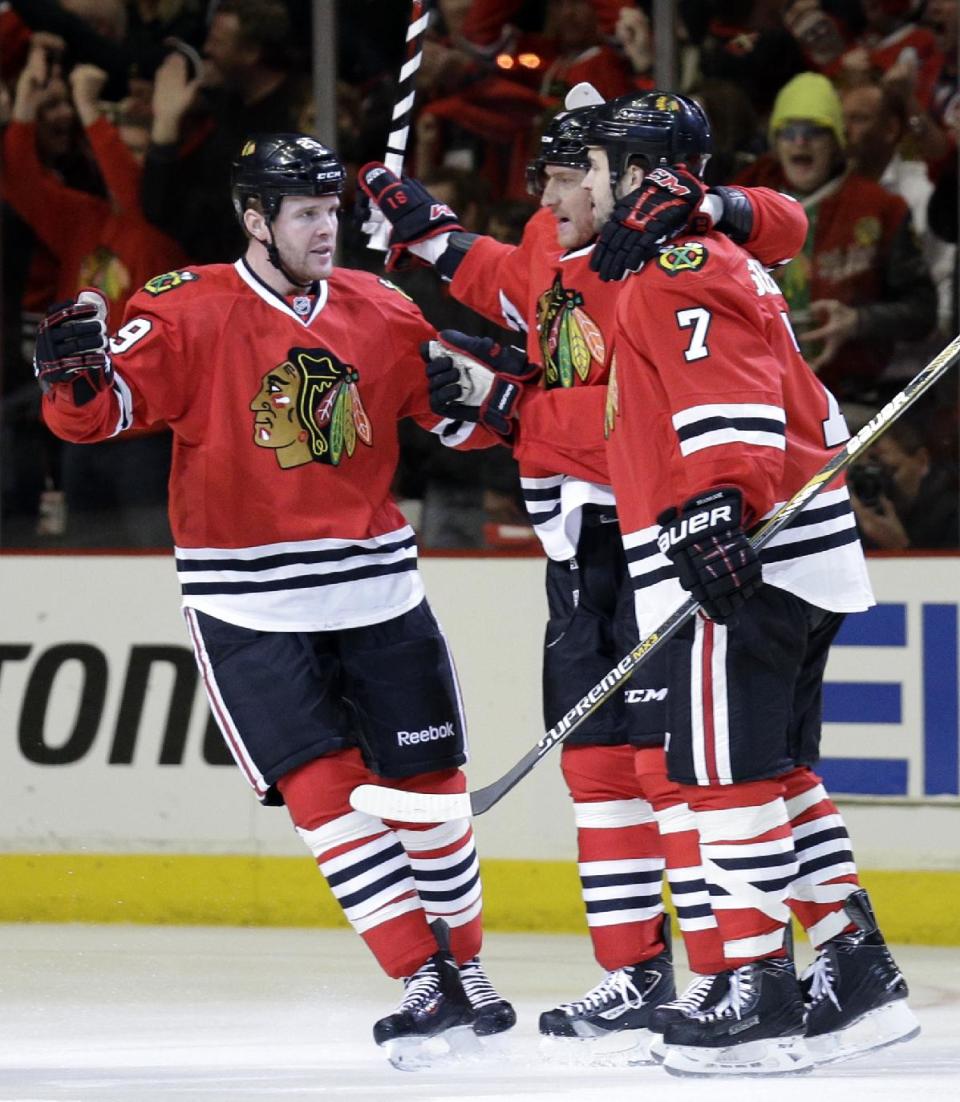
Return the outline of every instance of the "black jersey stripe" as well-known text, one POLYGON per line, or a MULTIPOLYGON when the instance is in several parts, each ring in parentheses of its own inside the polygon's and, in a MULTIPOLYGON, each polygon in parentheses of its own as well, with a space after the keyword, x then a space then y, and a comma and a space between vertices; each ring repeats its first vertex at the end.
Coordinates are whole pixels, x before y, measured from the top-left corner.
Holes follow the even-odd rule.
POLYGON ((677 429, 677 436, 683 442, 718 430, 731 429, 740 432, 764 432, 783 437, 785 436, 785 426, 783 422, 776 419, 760 417, 728 417, 715 415, 699 419, 677 429))
POLYGON ((534 526, 543 525, 554 519, 562 513, 562 505, 559 503, 545 511, 541 510, 534 511, 527 503, 527 513, 534 526))
POLYGON ((859 538, 856 527, 852 525, 841 530, 812 538, 783 544, 769 544, 761 550, 760 556, 763 563, 773 563, 809 557, 849 544, 856 543, 859 538))
POLYGON ((670 565, 635 576, 631 576, 632 583, 634 591, 637 591, 649 588, 662 582, 678 578, 677 572, 674 566, 670 565))
POLYGON ((530 501, 548 501, 559 500, 561 496, 561 484, 552 487, 538 488, 529 488, 522 485, 522 494, 525 500, 530 501))
POLYGON ((387 554, 416 546, 416 536, 412 534, 407 537, 369 547, 353 544, 337 548, 283 552, 251 558, 244 557, 208 558, 197 559, 176 557, 177 572, 229 571, 234 572, 253 572, 291 565, 307 565, 331 562, 340 562, 351 558, 387 554))
POLYGON ((185 583, 180 587, 185 595, 199 595, 262 593, 325 587, 371 578, 417 570, 417 561, 413 556, 393 563, 367 565, 343 571, 258 581, 254 579, 235 582, 222 581, 199 583, 185 583))

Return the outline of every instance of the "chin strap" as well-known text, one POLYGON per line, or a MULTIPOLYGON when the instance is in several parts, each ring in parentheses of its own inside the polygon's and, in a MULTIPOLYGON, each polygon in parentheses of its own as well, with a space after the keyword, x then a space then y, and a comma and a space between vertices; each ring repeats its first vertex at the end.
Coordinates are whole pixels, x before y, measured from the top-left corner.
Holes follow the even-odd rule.
POLYGON ((293 277, 283 264, 273 236, 272 220, 267 217, 266 222, 270 239, 267 243, 261 242, 264 246, 269 261, 293 286, 302 288, 311 287, 316 281, 312 280, 302 281, 293 277))

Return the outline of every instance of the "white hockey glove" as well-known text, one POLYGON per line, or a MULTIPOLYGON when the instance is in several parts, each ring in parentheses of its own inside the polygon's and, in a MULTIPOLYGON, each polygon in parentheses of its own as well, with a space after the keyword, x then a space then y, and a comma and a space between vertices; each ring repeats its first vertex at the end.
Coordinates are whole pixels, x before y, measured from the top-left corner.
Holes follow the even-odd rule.
POLYGON ((423 343, 422 353, 426 366, 431 409, 440 416, 454 420, 478 422, 508 440, 513 435, 513 420, 525 384, 538 378, 539 367, 530 364, 522 350, 514 347, 505 347, 487 338, 476 338, 454 330, 444 330, 437 334, 439 339, 423 343))

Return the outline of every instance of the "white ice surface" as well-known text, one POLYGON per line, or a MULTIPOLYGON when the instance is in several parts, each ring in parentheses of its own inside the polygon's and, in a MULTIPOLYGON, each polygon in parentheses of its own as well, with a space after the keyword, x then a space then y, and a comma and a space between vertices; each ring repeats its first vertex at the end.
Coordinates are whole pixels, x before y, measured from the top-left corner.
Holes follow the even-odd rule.
POLYGON ((911 1002, 924 1029, 918 1040, 796 1079, 709 1082, 671 1078, 658 1068, 603 1068, 563 1065, 541 1054, 536 1029, 538 1011, 582 993, 600 977, 584 937, 489 934, 483 957, 495 984, 515 1002, 521 1019, 500 1052, 485 1059, 427 1072, 403 1073, 393 1070, 370 1039, 371 1022, 394 1007, 400 986, 382 976, 358 939, 347 931, 113 926, 0 925, 0 1098, 6 1102, 244 1102, 248 1100, 342 1099, 352 1102, 489 1102, 572 1100, 579 1102, 760 1102, 908 1102, 960 1098, 960 949, 901 947, 895 953, 912 987, 911 1002))

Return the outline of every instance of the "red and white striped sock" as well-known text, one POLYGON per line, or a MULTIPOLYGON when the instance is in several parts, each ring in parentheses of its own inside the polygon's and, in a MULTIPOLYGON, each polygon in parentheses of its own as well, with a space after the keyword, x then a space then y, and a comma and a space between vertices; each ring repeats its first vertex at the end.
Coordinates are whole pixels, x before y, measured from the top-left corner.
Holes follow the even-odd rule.
POLYGON ((841 815, 824 788, 820 777, 807 767, 801 767, 780 778, 785 788, 785 797, 800 870, 790 889, 788 903, 807 932, 812 944, 817 948, 829 939, 856 929, 843 909, 847 897, 860 886, 850 838, 841 815))
POLYGON ((709 892, 701 865, 700 842, 694 814, 682 797, 679 787, 666 776, 666 754, 663 748, 645 748, 635 751, 635 766, 643 792, 653 808, 660 836, 660 843, 665 856, 667 877, 690 969, 700 974, 714 974, 727 968, 717 921, 712 909, 709 892))
POLYGON ((791 914, 785 900, 798 867, 782 786, 776 779, 715 786, 679 786, 694 814, 700 839, 701 862, 723 942, 726 968, 735 968, 750 961, 784 955, 784 929, 791 914))
POLYGON ((313 760, 283 776, 277 783, 298 832, 312 854, 349 921, 371 950, 386 974, 395 978, 411 975, 437 948, 418 894, 409 860, 397 834, 378 819, 351 809, 348 797, 355 785, 376 782, 357 750, 346 750, 313 760))
POLYGON ((597 962, 608 971, 650 959, 663 950, 662 929, 663 912, 662 885, 664 862, 655 818, 649 803, 642 798, 633 765, 632 746, 564 746, 560 764, 573 801, 577 832, 579 871, 589 930, 597 962))

